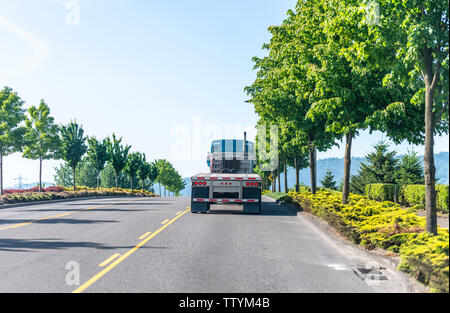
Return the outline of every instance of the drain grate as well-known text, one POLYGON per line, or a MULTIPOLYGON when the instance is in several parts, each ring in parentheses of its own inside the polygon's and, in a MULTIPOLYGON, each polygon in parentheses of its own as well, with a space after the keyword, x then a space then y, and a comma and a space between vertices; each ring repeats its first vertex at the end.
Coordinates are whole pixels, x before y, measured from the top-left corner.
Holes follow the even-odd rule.
POLYGON ((368 264, 366 265, 357 265, 352 267, 353 272, 361 279, 367 283, 369 284, 373 284, 380 283, 388 281, 388 278, 384 272, 386 268, 382 267, 377 264, 368 264))

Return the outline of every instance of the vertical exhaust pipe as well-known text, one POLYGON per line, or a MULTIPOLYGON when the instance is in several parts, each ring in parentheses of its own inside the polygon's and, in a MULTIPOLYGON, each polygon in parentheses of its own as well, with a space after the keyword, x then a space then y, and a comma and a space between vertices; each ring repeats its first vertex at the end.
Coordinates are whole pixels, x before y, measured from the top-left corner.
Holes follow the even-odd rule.
POLYGON ((245 131, 244 133, 244 141, 243 146, 244 144, 243 149, 244 153, 247 153, 248 152, 247 149, 246 139, 247 135, 245 131))
POLYGON ((244 140, 243 144, 244 158, 242 159, 246 160, 248 159, 247 152, 248 154, 247 147, 247 142, 246 137, 247 139, 247 134, 248 133, 244 132, 244 140))

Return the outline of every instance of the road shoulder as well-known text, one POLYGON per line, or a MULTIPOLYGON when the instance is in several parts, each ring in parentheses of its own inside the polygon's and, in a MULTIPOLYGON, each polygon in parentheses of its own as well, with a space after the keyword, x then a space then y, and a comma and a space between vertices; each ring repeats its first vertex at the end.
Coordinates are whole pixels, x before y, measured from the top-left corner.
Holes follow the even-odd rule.
MULTIPOLYGON (((417 281, 407 274, 397 269, 400 260, 398 256, 393 255, 389 252, 384 250, 378 249, 371 251, 367 250, 360 246, 349 241, 340 234, 325 221, 320 218, 309 213, 298 209, 294 204, 281 203, 279 204, 287 206, 292 210, 296 210, 298 213, 297 217, 307 224, 317 235, 321 237, 342 254, 354 262, 354 271, 359 272, 357 268, 366 267, 367 264, 379 266, 386 275, 388 280, 373 286, 376 291, 383 292, 395 292, 418 293, 429 292, 428 288, 417 281)), ((270 202, 278 202, 270 197, 263 197, 263 201, 270 202)))

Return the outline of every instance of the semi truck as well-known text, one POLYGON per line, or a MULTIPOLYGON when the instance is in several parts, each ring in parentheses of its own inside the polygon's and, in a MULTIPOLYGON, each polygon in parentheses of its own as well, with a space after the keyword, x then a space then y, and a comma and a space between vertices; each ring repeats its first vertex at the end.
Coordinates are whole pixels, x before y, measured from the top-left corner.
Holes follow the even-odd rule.
POLYGON ((261 179, 259 175, 253 173, 253 169, 256 164, 256 156, 254 143, 246 140, 246 134, 244 134, 244 140, 231 139, 213 140, 210 151, 207 156, 207 164, 210 170, 209 173, 201 173, 191 177, 192 190, 191 195, 191 213, 208 213, 212 204, 225 204, 242 205, 244 213, 261 213, 261 196, 262 192, 261 179))

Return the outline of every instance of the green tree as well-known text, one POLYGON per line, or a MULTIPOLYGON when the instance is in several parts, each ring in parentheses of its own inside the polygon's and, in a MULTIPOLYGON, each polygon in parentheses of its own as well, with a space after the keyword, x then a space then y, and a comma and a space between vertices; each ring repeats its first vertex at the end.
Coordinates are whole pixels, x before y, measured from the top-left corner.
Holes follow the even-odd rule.
POLYGON ((164 159, 159 159, 155 161, 155 165, 157 168, 158 175, 155 180, 159 185, 159 192, 161 197, 161 185, 164 186, 164 197, 167 191, 171 192, 183 190, 184 188, 179 189, 181 184, 178 180, 182 180, 178 173, 170 162, 164 159))
POLYGON ((58 125, 54 124, 54 118, 50 114, 50 110, 47 104, 42 99, 38 107, 32 106, 28 109, 28 115, 25 120, 26 128, 27 129, 25 134, 23 156, 28 159, 39 160, 39 192, 42 192, 42 164, 43 160, 54 159, 58 157, 60 142, 58 125))
POLYGON ((76 168, 78 164, 87 150, 87 147, 85 143, 86 137, 83 136, 84 132, 83 128, 74 121, 72 121, 67 125, 61 126, 60 130, 61 140, 60 153, 62 158, 72 169, 73 186, 73 190, 76 190, 76 183, 75 179, 76 175, 76 168))
MULTIPOLYGON (((434 150, 434 135, 444 132, 448 134, 449 60, 449 23, 448 0, 378 0, 382 17, 379 23, 371 26, 371 30, 378 36, 377 41, 380 46, 385 46, 393 51, 396 58, 389 65, 390 72, 386 77, 386 82, 401 81, 416 87, 416 91, 410 102, 409 107, 416 107, 415 112, 423 112, 421 118, 424 123, 411 123, 417 119, 417 114, 407 122, 412 125, 422 126, 414 130, 399 131, 397 127, 386 127, 388 135, 396 136, 396 140, 404 139, 411 140, 424 134, 425 149, 424 158, 425 194, 427 218, 426 226, 427 232, 437 235, 436 201, 434 150)), ((398 106, 394 106, 393 111, 398 110, 398 106)))
POLYGON ((109 160, 114 170, 116 183, 116 189, 118 189, 118 178, 120 174, 124 168, 126 164, 129 151, 132 146, 126 145, 124 146, 121 144, 122 138, 117 139, 114 133, 112 136, 112 141, 108 139, 108 154, 110 158, 109 160))
MULTIPOLYGON (((352 141, 360 129, 365 129, 372 125, 367 121, 377 112, 386 108, 394 101, 405 101, 411 93, 411 89, 396 82, 387 85, 383 83, 383 78, 390 72, 382 66, 375 66, 370 58, 361 56, 360 47, 372 46, 376 40, 373 35, 369 32, 367 24, 356 22, 366 17, 366 12, 359 9, 361 5, 359 1, 349 0, 330 0, 314 2, 322 16, 323 31, 326 37, 326 44, 319 43, 315 51, 316 67, 310 72, 316 76, 315 90, 313 94, 314 102, 311 109, 307 114, 313 117, 317 114, 322 117, 327 115, 326 124, 326 130, 340 137, 344 135, 345 141, 344 174, 342 203, 347 204, 349 192, 352 141)), ((385 58, 394 57, 389 49, 379 49, 385 58)))
POLYGON ((337 190, 336 183, 336 182, 332 173, 332 171, 328 170, 326 174, 321 181, 322 186, 325 188, 331 189, 333 190, 337 190))
POLYGON ((141 186, 142 190, 146 190, 148 186, 151 186, 156 179, 158 175, 158 167, 153 163, 147 163, 145 154, 141 154, 140 161, 138 169, 137 174, 141 182, 141 186), (148 184, 145 183, 148 182, 148 184))
MULTIPOLYGON (((75 174, 76 172, 75 181, 77 186, 96 187, 96 170, 88 159, 89 158, 84 157, 77 163, 75 174)), ((71 167, 66 163, 62 163, 59 167, 55 167, 55 171, 54 178, 56 184, 60 186, 67 187, 73 186, 73 171, 71 167)))
MULTIPOLYGON (((113 167, 110 162, 107 162, 103 170, 101 171, 100 176, 100 186, 104 188, 115 188, 116 184, 116 176, 115 171, 113 167)), ((129 186, 128 178, 126 174, 122 172, 120 172, 118 177, 117 180, 118 187, 123 188, 127 188, 127 186, 129 186)))
POLYGON ((73 186, 73 172, 71 167, 66 163, 63 163, 58 166, 60 167, 54 167, 55 174, 54 175, 54 180, 56 185, 65 187, 69 187, 73 186))
POLYGON ((352 192, 363 194, 365 193, 365 188, 367 184, 382 183, 396 184, 396 177, 398 169, 398 159, 396 159, 396 151, 389 151, 389 145, 382 141, 374 145, 375 150, 367 155, 366 158, 367 163, 361 163, 357 175, 351 177, 352 192))
POLYGON ((109 158, 108 151, 108 140, 104 139, 103 141, 98 141, 95 137, 91 137, 87 139, 89 145, 88 152, 88 158, 90 163, 95 170, 95 175, 97 179, 97 189, 99 189, 100 184, 99 179, 100 181, 100 175, 101 171, 105 168, 105 165, 109 158))
POLYGON ((136 177, 138 171, 141 164, 141 155, 139 152, 135 152, 128 155, 127 161, 124 169, 125 173, 129 176, 130 180, 130 188, 133 189, 133 181, 136 177))
POLYGON ((82 159, 77 165, 75 181, 78 186, 84 186, 88 187, 93 188, 97 186, 97 171, 94 166, 87 157, 83 157, 82 159))
POLYGON ((308 149, 312 193, 316 192, 316 156, 317 150, 325 151, 335 143, 336 137, 325 130, 326 116, 315 115, 313 120, 307 113, 313 104, 313 95, 315 88, 316 76, 313 72, 317 67, 314 48, 326 43, 326 37, 321 28, 321 8, 314 5, 314 0, 298 1, 295 11, 288 11, 288 18, 279 26, 273 26, 268 29, 272 35, 270 43, 263 45, 264 49, 269 50, 268 56, 263 58, 253 58, 255 65, 254 69, 258 70, 255 82, 244 90, 252 97, 249 101, 254 104, 256 112, 261 118, 263 122, 273 123, 279 125, 284 121, 291 122, 297 131, 297 135, 305 142, 308 149))
POLYGON ((402 185, 419 184, 424 184, 424 173, 421 159, 417 155, 417 153, 412 151, 408 151, 408 153, 402 157, 399 163, 396 178, 397 183, 402 185))
POLYGON ((21 122, 25 119, 25 111, 22 107, 24 103, 17 94, 10 87, 4 87, 0 92, 0 195, 4 194, 3 193, 3 157, 19 151, 22 149, 24 134, 26 130, 25 127, 19 126, 21 122))

